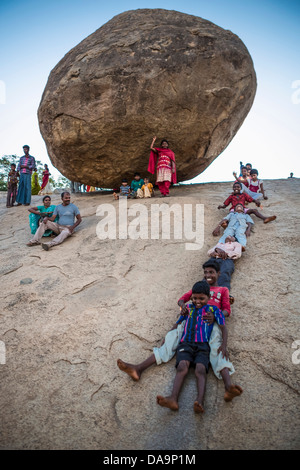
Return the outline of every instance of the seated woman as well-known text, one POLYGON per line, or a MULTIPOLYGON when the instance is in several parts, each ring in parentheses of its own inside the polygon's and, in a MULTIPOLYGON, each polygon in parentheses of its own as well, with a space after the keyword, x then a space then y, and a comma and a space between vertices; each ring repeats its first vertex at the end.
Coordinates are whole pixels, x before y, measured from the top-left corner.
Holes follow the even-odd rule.
MULTIPOLYGON (((27 210, 30 212, 29 217, 29 223, 31 231, 31 234, 35 234, 41 221, 42 221, 43 217, 51 217, 54 211, 55 207, 55 205, 51 205, 51 196, 47 195, 43 197, 43 206, 32 207, 27 210)), ((43 236, 47 236, 51 235, 52 231, 51 230, 47 230, 43 236)))

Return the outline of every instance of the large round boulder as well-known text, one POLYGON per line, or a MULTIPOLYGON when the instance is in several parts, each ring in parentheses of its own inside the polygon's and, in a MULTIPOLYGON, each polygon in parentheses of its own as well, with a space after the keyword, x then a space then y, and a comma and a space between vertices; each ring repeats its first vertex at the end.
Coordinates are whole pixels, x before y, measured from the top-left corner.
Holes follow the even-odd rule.
POLYGON ((142 9, 122 13, 108 22, 67 53, 51 72, 39 106, 38 114, 40 129, 53 165, 65 176, 71 180, 99 187, 118 187, 123 176, 131 179, 136 170, 146 177, 152 136, 157 135, 157 146, 162 138, 167 138, 176 157, 178 181, 188 180, 201 173, 228 145, 245 119, 252 105, 256 90, 256 76, 251 57, 243 42, 233 33, 201 18, 174 11, 158 9, 142 9))

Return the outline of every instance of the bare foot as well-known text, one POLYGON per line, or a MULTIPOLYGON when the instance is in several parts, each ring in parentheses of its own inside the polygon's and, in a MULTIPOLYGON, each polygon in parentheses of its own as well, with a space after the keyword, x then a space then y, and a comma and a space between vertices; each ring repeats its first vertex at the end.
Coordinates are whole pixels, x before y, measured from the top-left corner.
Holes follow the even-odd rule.
POLYGON ((238 385, 231 385, 227 391, 226 389, 224 396, 224 400, 227 402, 232 401, 234 397, 239 396, 243 391, 243 389, 238 385))
POLYGON ((126 373, 135 381, 139 381, 140 377, 141 374, 138 372, 135 366, 124 362, 120 359, 118 359, 117 362, 119 369, 126 373))
POLYGON ((28 242, 26 245, 30 247, 39 245, 41 243, 37 242, 28 242))
POLYGON ((272 217, 267 217, 264 221, 265 224, 270 222, 276 219, 276 216, 270 216, 272 217))
POLYGON ((174 411, 177 411, 179 408, 178 402, 174 399, 171 397, 169 397, 157 396, 157 404, 158 404, 163 407, 166 407, 174 411))
POLYGON ((204 413, 204 409, 202 405, 197 401, 195 401, 194 404, 194 411, 197 413, 204 413))

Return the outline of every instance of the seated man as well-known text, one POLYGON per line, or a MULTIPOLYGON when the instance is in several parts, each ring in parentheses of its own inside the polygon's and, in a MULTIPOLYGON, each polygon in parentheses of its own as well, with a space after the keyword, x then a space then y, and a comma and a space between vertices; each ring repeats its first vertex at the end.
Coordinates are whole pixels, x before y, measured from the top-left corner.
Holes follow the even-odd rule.
POLYGON ((50 229, 51 230, 58 235, 50 243, 42 243, 42 248, 47 251, 52 247, 61 243, 72 234, 74 230, 82 221, 79 210, 75 205, 70 202, 71 198, 69 192, 64 192, 61 194, 62 204, 57 205, 54 210, 53 215, 49 218, 45 216, 42 223, 41 223, 34 236, 26 246, 31 246, 38 245, 46 230, 50 229), (58 218, 58 222, 53 222, 57 216, 58 218), (76 217, 76 223, 74 221, 76 217))

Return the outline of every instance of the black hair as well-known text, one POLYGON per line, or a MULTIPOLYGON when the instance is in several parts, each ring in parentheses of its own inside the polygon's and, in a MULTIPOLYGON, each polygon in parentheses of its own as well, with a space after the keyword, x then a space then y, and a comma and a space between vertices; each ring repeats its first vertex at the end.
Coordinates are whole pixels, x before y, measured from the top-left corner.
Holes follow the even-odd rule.
POLYGON ((250 175, 255 174, 259 175, 258 174, 258 171, 256 169, 252 169, 250 172, 250 175))
POLYGON ((247 165, 251 167, 252 169, 252 164, 250 163, 246 163, 245 167, 246 165, 247 167, 247 165))
POLYGON ((196 283, 195 283, 193 287, 192 288, 192 293, 203 294, 210 296, 210 287, 207 281, 200 281, 196 283))
POLYGON ((238 181, 236 181, 233 183, 233 187, 238 184, 240 187, 241 188, 242 188, 242 184, 238 181))
POLYGON ((245 169, 248 170, 246 166, 242 166, 241 169, 241 170, 245 169))
POLYGON ((122 178, 122 183, 126 182, 127 184, 128 181, 125 177, 123 180, 122 178))
POLYGON ((235 210, 238 205, 239 207, 239 205, 243 207, 244 210, 244 205, 240 202, 239 202, 235 205, 234 210, 235 210))
POLYGON ((215 260, 211 259, 213 260, 209 260, 203 264, 202 268, 204 269, 210 267, 211 267, 217 271, 215 272, 220 272, 220 267, 219 263, 215 260))
POLYGON ((164 141, 165 142, 168 144, 169 147, 169 143, 167 139, 162 139, 161 143, 160 144, 161 147, 164 141))
POLYGON ((16 164, 15 163, 11 163, 11 167, 12 166, 16 167, 16 164))
POLYGON ((44 202, 46 198, 49 198, 51 201, 51 197, 49 195, 45 195, 42 200, 44 202))
POLYGON ((65 194, 70 194, 70 192, 69 191, 65 191, 61 193, 61 198, 62 200, 65 194))
POLYGON ((26 148, 30 149, 31 148, 27 145, 23 145, 23 149, 26 148))
POLYGON ((136 176, 140 176, 140 173, 136 172, 134 175, 134 178, 136 176))

